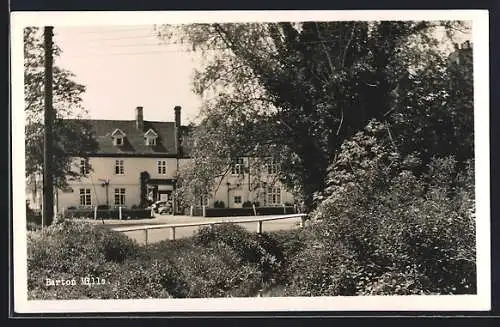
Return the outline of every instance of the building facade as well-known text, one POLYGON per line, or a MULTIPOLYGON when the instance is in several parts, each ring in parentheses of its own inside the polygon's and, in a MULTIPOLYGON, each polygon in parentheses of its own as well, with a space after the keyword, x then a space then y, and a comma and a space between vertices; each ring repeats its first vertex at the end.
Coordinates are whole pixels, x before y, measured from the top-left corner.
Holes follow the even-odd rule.
MULTIPOLYGON (((111 207, 121 206, 129 208, 160 200, 172 202, 177 213, 182 213, 181 208, 176 208, 174 196, 178 168, 190 162, 189 151, 183 144, 182 140, 188 137, 188 128, 181 125, 181 107, 177 106, 174 110, 175 118, 173 122, 146 121, 143 117, 143 107, 135 108, 135 120, 86 120, 94 132, 98 145, 98 150, 86 159, 75 157, 73 161, 73 169, 83 176, 75 179, 69 179, 67 189, 55 189, 55 199, 56 213, 69 208, 93 207, 103 205, 111 207)), ((215 201, 224 202, 225 207, 241 207, 246 201, 257 202, 261 205, 277 206, 293 202, 293 197, 276 179, 276 170, 270 165, 265 167, 257 185, 251 171, 246 168, 252 164, 252 158, 236 158, 233 168, 223 179, 210 198, 201 200, 200 205, 214 206, 215 201)), ((30 178, 27 183, 27 199, 31 208, 40 210, 42 201, 42 182, 40 178, 30 178)))
POLYGON ((282 185, 278 179, 278 168, 271 158, 260 158, 242 157, 233 159, 233 165, 228 173, 213 191, 211 201, 206 202, 221 201, 229 207, 242 207, 245 202, 256 203, 261 206, 280 206, 286 204, 292 205, 294 201, 294 196, 282 185))

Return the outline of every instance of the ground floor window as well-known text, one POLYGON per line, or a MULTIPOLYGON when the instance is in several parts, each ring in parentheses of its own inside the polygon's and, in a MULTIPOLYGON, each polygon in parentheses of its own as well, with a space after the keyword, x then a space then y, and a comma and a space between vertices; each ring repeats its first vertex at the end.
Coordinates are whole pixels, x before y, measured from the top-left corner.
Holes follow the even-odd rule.
POLYGON ((267 204, 270 205, 277 205, 281 204, 281 189, 278 187, 268 187, 267 192, 267 204))
POLYGON ((237 204, 241 204, 242 202, 242 197, 240 196, 234 196, 234 203, 237 204))
POLYGON ((91 192, 89 188, 81 188, 80 191, 80 205, 83 206, 90 206, 91 204, 91 192))
POLYGON ((119 205, 121 206, 125 205, 125 200, 126 192, 125 188, 115 188, 115 205, 119 205))

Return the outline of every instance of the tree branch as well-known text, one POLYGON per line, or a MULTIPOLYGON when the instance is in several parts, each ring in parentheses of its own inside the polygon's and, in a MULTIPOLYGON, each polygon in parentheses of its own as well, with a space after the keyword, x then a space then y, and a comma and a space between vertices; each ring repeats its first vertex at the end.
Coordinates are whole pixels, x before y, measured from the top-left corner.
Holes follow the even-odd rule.
POLYGON ((356 27, 356 23, 354 23, 352 27, 350 37, 344 50, 341 66, 342 70, 344 68, 345 60, 346 60, 347 52, 353 40, 354 36, 355 29, 356 27))

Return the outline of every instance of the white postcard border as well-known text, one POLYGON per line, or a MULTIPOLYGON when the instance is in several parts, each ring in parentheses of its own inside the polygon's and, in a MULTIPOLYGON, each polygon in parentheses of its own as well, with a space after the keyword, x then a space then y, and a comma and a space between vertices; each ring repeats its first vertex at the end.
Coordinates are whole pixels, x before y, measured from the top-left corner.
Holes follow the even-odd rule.
POLYGON ((489 109, 489 19, 487 10, 368 10, 364 11, 250 11, 160 12, 12 12, 11 17, 11 32, 12 130, 13 212, 14 310, 18 313, 140 312, 183 312, 294 311, 447 311, 482 311, 491 309, 490 210, 489 109), (27 282, 25 188, 24 102, 23 71, 23 27, 28 26, 45 26, 135 25, 161 23, 175 24, 201 22, 219 22, 278 21, 362 20, 471 20, 473 24, 473 40, 475 131, 477 230, 477 295, 429 296, 385 296, 254 298, 202 299, 107 300, 67 300, 27 301, 27 282))

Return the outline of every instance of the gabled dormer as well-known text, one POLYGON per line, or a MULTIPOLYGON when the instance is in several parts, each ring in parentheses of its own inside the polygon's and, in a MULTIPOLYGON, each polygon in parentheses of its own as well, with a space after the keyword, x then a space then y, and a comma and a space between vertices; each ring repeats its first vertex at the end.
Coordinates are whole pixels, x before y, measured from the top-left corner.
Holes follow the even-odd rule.
POLYGON ((125 139, 126 135, 123 131, 118 128, 114 130, 114 131, 111 135, 111 136, 113 139, 113 144, 116 146, 123 146, 124 144, 125 139))
POLYGON ((153 146, 157 145, 157 141, 158 135, 153 129, 149 129, 144 135, 145 143, 147 146, 153 146))

